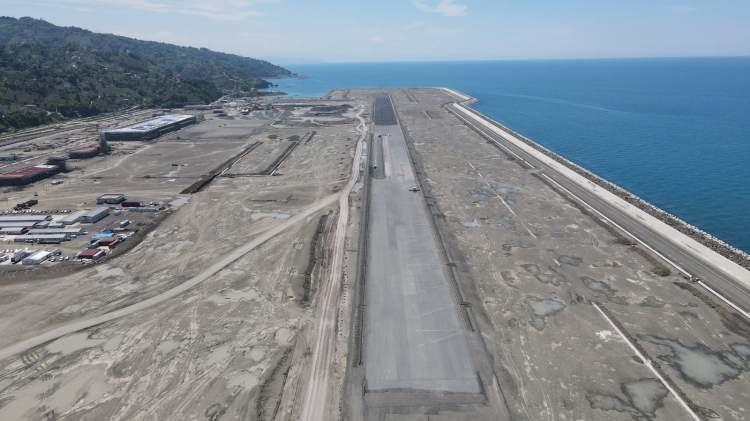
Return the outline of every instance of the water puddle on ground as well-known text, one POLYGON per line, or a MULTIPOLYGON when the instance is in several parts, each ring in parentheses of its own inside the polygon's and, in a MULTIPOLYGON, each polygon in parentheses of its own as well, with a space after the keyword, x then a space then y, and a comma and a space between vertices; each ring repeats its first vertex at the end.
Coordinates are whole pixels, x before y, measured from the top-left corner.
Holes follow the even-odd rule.
POLYGON ((625 297, 619 296, 617 294, 618 290, 610 286, 608 283, 585 276, 580 278, 586 287, 597 295, 596 299, 599 300, 604 299, 611 302, 624 305, 628 303, 625 297))
POLYGON ((670 353, 659 355, 658 358, 668 363, 679 372, 683 379, 701 388, 710 388, 735 378, 750 367, 750 346, 743 344, 732 345, 732 351, 715 351, 702 344, 697 344, 691 348, 675 340, 649 335, 642 335, 638 339, 670 349, 670 353))
POLYGON ((583 259, 577 256, 561 255, 558 257, 558 261, 562 264, 564 264, 577 267, 581 264, 582 260, 583 259))
POLYGON ((613 411, 630 414, 636 419, 654 419, 656 416, 656 411, 663 406, 663 402, 665 398, 669 393, 665 386, 657 379, 642 379, 636 381, 624 383, 621 386, 624 397, 611 394, 606 394, 591 392, 586 395, 588 401, 592 408, 607 411, 613 411))
POLYGON ((533 327, 540 331, 544 329, 546 325, 546 318, 560 312, 566 308, 566 305, 561 301, 555 298, 542 299, 534 297, 528 297, 527 302, 532 312, 530 323, 533 327))
POLYGON ((546 269, 542 269, 539 265, 533 264, 522 264, 521 267, 528 273, 532 275, 540 282, 544 284, 553 285, 557 287, 561 285, 561 283, 567 283, 567 279, 560 273, 556 271, 551 267, 547 267, 546 269))

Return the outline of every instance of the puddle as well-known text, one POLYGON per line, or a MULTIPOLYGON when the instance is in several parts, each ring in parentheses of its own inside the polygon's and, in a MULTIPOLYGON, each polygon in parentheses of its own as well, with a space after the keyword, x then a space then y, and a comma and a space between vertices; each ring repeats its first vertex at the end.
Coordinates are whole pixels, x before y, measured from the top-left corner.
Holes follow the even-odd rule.
POLYGON ((622 266, 620 262, 608 259, 603 262, 597 263, 592 264, 591 266, 595 268, 618 268, 622 266))
POLYGON ((560 255, 557 260, 562 264, 564 264, 572 266, 578 266, 581 264, 582 260, 581 258, 576 256, 560 255))
POLYGON ((523 249, 527 249, 535 247, 533 246, 535 245, 524 243, 506 243, 501 246, 503 250, 504 251, 509 252, 514 251, 512 250, 516 248, 523 249))
POLYGON ((560 284, 568 281, 563 276, 550 267, 543 271, 538 265, 534 264, 522 264, 521 266, 526 272, 531 274, 539 281, 545 284, 550 284, 556 286, 560 286, 560 284))
POLYGON ((602 281, 596 280, 592 278, 584 276, 580 278, 581 280, 587 288, 595 292, 599 297, 604 296, 607 301, 613 302, 619 304, 627 304, 627 300, 623 297, 616 296, 617 290, 613 288, 607 283, 602 281))
POLYGON ((468 222, 463 222, 462 225, 467 228, 478 228, 482 226, 476 218, 472 220, 474 221, 468 222))
POLYGON ((641 335, 640 340, 668 348, 671 353, 659 355, 658 358, 668 363, 679 372, 683 379, 701 388, 710 388, 737 377, 750 366, 748 362, 748 355, 742 353, 750 350, 746 344, 736 344, 732 346, 733 351, 715 351, 700 343, 691 348, 675 340, 649 335, 641 335))
POLYGON ((658 298, 654 296, 648 296, 642 300, 639 304, 639 305, 643 307, 660 308, 665 306, 665 302, 658 298))
POLYGON ((508 285, 513 286, 517 285, 519 283, 518 279, 513 271, 501 271, 500 274, 502 278, 508 285))
POLYGON ((487 199, 491 198, 495 198, 499 195, 503 197, 505 200, 509 200, 509 196, 513 195, 519 192, 519 189, 507 186, 499 186, 492 183, 488 183, 480 186, 472 195, 487 199))
POLYGON ((546 325, 546 318, 560 312, 566 308, 566 305, 560 300, 553 298, 541 299, 534 297, 528 297, 527 302, 533 314, 531 318, 530 323, 533 327, 540 331, 544 329, 546 325))
POLYGON ((289 219, 291 215, 285 213, 275 212, 253 212, 250 216, 250 220, 256 220, 266 218, 271 218, 281 220, 289 219))
POLYGON ((744 344, 732 344, 731 347, 735 353, 745 360, 748 363, 750 363, 750 345, 744 344))
POLYGON ((586 397, 590 405, 594 409, 599 409, 605 411, 613 411, 630 414, 636 419, 654 419, 656 416, 656 411, 663 406, 663 402, 665 398, 669 393, 665 386, 657 379, 643 379, 632 382, 622 383, 621 388, 624 398, 616 395, 595 393, 587 393, 586 397))
MULTIPOLYGON (((689 292, 716 312, 721 318, 722 322, 727 329, 741 337, 750 338, 750 323, 741 315, 736 312, 727 310, 724 306, 717 305, 713 298, 708 296, 706 292, 698 289, 692 284, 681 282, 674 282, 674 285, 689 292)), ((692 303, 688 304, 693 307, 697 307, 697 304, 692 303)))
POLYGON ((697 320, 699 317, 695 312, 687 311, 679 311, 678 313, 681 317, 693 319, 697 320))

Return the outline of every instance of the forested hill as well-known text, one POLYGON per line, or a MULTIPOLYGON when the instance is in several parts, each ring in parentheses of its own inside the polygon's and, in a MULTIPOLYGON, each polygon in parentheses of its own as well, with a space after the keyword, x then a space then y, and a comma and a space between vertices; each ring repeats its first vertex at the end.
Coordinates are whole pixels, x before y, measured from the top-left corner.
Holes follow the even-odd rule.
POLYGON ((73 27, 60 27, 38 19, 0 17, 0 132, 41 124, 72 117, 87 116, 137 105, 143 106, 170 107, 214 101, 227 89, 251 90, 269 86, 263 78, 290 76, 290 71, 264 61, 202 49, 139 40, 107 34, 100 34, 73 27))

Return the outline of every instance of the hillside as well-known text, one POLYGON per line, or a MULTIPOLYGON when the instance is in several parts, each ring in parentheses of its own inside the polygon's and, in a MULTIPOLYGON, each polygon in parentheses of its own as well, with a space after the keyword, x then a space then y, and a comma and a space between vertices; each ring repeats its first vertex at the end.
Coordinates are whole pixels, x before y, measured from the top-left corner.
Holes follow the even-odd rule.
POLYGON ((95 33, 75 27, 60 27, 37 19, 0 17, 0 132, 42 124, 73 117, 86 116, 134 106, 174 107, 186 104, 210 102, 220 97, 226 89, 240 89, 248 91, 269 86, 263 78, 290 76, 290 71, 264 61, 204 49, 177 46, 158 42, 142 41, 115 35, 95 33))

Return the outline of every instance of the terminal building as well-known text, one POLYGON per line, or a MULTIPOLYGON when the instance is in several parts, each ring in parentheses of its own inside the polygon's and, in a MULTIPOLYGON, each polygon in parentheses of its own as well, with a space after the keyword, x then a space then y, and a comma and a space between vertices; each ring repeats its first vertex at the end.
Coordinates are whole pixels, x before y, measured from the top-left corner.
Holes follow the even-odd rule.
POLYGON ((192 115, 169 114, 130 126, 122 128, 106 130, 102 132, 103 137, 108 141, 130 141, 151 140, 169 132, 174 131, 197 122, 196 117, 192 115))

